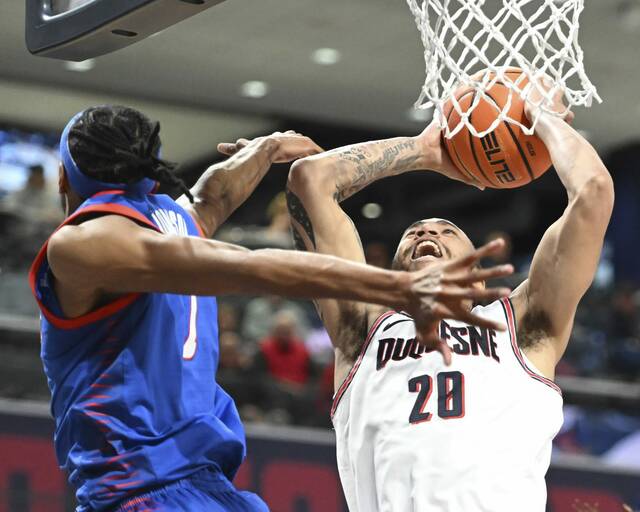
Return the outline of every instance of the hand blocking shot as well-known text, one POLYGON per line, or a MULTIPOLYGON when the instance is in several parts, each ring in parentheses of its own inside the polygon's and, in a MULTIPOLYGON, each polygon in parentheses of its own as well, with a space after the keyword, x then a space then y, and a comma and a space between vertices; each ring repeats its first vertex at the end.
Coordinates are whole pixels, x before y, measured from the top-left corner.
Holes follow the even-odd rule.
MULTIPOLYGON (((337 438, 337 463, 350 512, 416 512, 521 511, 542 512, 546 505, 545 475, 550 463, 551 443, 563 423, 561 390, 554 382, 555 367, 566 349, 577 305, 593 279, 613 205, 613 186, 609 173, 590 144, 567 123, 572 117, 556 94, 553 98, 558 115, 542 111, 535 127, 536 149, 546 151, 569 198, 563 215, 548 228, 538 246, 527 279, 513 291, 485 288, 485 280, 512 272, 511 265, 483 270, 478 264, 481 258, 501 251, 502 240, 476 249, 461 227, 446 219, 430 218, 416 221, 401 234, 392 268, 411 272, 414 289, 424 294, 419 308, 412 312, 342 300, 322 299, 314 302, 335 347, 335 394, 331 415, 337 438)), ((439 127, 434 121, 421 135, 355 144, 295 161, 290 171, 287 193, 294 238, 300 250, 336 256, 364 264, 365 256, 356 227, 339 204, 374 181, 412 171, 431 170, 479 188, 492 185, 491 181, 483 182, 481 172, 466 172, 459 158, 454 165, 439 127)), ((534 110, 530 104, 521 104, 524 123, 534 110)), ((542 153, 537 175, 547 171, 542 153)))

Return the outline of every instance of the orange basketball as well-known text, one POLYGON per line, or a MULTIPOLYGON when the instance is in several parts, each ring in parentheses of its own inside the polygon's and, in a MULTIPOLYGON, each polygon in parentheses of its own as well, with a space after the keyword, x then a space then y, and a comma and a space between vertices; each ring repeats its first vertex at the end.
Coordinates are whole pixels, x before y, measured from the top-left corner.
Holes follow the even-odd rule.
MULTIPOLYGON (((515 188, 525 185, 545 173, 551 166, 551 160, 546 147, 537 136, 524 134, 519 126, 503 121, 492 132, 481 138, 475 137, 465 126, 450 139, 443 137, 448 154, 460 172, 475 177, 482 185, 492 188, 515 188)), ((481 98, 478 104, 469 116, 469 120, 478 132, 485 130, 498 118, 498 111, 491 101, 501 110, 507 102, 509 94, 509 88, 501 82, 497 83, 485 92, 487 99, 481 98)), ((520 96, 514 93, 508 115, 526 126, 530 124, 524 112, 524 102, 520 96)), ((475 99, 476 92, 468 87, 462 87, 455 94, 462 111, 466 112, 475 99)), ((450 100, 444 107, 444 112, 449 128, 453 130, 458 124, 461 117, 450 100)), ((514 68, 505 73, 514 83, 522 73, 519 69, 514 68)), ((523 88, 527 85, 528 79, 524 76, 517 87, 523 88)))

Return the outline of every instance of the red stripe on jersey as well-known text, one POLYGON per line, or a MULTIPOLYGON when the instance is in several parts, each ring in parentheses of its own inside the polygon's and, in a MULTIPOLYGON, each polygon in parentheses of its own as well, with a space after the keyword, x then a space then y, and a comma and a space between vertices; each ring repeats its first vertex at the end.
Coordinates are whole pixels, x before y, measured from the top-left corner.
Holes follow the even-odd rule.
POLYGON ((145 480, 138 480, 134 481, 121 483, 118 483, 111 485, 108 486, 117 489, 121 489, 127 487, 135 486, 145 482, 143 481, 145 480))
MULTIPOLYGON (((49 240, 47 240, 40 250, 31 267, 29 274, 29 281, 32 292, 45 318, 54 326, 61 329, 72 329, 82 327, 112 315, 130 305, 143 294, 137 293, 126 294, 112 302, 84 315, 70 319, 59 317, 46 308, 37 296, 36 289, 37 272, 45 259, 49 240)), ((129 218, 155 230, 160 231, 155 225, 139 212, 129 207, 117 204, 106 203, 88 206, 76 212, 65 220, 54 232, 71 223, 81 216, 93 213, 115 214, 129 218)))
POLYGON ((191 212, 185 209, 193 221, 198 231, 201 238, 207 238, 205 235, 204 231, 198 221, 195 215, 191 212))
POLYGON ((117 195, 124 194, 124 190, 119 190, 115 189, 113 190, 106 190, 98 192, 92 195, 91 197, 95 197, 105 195, 117 195))
POLYGON ((124 503, 118 508, 125 510, 133 507, 139 505, 151 506, 150 499, 149 497, 143 497, 137 497, 131 498, 124 503))
POLYGON ((139 471, 134 471, 134 472, 126 474, 120 474, 108 475, 101 479, 101 481, 106 482, 108 482, 120 480, 129 480, 139 473, 139 471))
POLYGON ((335 395, 330 414, 332 419, 338 406, 338 405, 347 388, 353 379, 362 361, 368 347, 374 335, 384 320, 396 313, 395 311, 388 311, 379 316, 370 329, 360 353, 356 361, 335 395))
POLYGON ((515 320, 515 314, 510 299, 506 298, 501 300, 507 319, 512 348, 515 355, 520 364, 527 373, 528 375, 553 389, 562 396, 562 391, 552 380, 545 377, 530 369, 524 358, 521 350, 517 343, 515 320))

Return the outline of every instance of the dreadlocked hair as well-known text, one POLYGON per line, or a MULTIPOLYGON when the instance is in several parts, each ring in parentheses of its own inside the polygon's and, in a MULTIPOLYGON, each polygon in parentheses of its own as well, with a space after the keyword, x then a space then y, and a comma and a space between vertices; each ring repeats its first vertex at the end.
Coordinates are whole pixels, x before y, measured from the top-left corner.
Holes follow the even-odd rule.
POLYGON ((85 175, 102 182, 132 184, 146 177, 172 187, 179 188, 193 204, 194 199, 186 184, 174 174, 177 164, 162 159, 157 156, 161 143, 159 135, 161 125, 134 109, 122 106, 100 106, 87 109, 74 124, 69 133, 69 149, 74 160, 85 175))

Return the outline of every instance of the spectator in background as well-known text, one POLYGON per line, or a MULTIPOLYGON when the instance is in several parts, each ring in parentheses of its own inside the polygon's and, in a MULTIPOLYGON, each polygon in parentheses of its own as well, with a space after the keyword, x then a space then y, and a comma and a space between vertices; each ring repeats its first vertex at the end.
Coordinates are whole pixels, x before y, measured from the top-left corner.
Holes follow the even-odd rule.
POLYGON ((241 333, 245 341, 251 343, 256 343, 269 335, 274 321, 274 317, 281 311, 287 311, 295 318, 295 322, 299 336, 305 338, 309 330, 309 323, 307 319, 307 315, 303 307, 297 302, 285 299, 275 296, 269 296, 265 297, 258 297, 250 301, 246 307, 242 324, 241 333))
POLYGON ((62 221, 64 216, 57 190, 49 186, 46 181, 44 168, 40 165, 33 165, 28 170, 28 174, 24 187, 5 196, 0 204, 0 210, 12 220, 4 223, 11 227, 3 232, 3 244, 12 247, 12 253, 18 266, 24 266, 35 257, 40 247, 49 235, 62 221))
POLYGON ((230 331, 234 333, 238 333, 238 318, 237 309, 231 304, 221 299, 218 303, 218 325, 220 333, 230 331))
POLYGON ((29 167, 27 178, 22 189, 17 190, 4 196, 0 203, 0 245, 3 249, 0 255, 0 310, 16 314, 36 317, 39 311, 33 300, 26 276, 29 262, 33 260, 41 245, 61 222, 64 216, 57 189, 47 184, 44 168, 39 164, 29 167))
POLYGON ((315 369, 309 352, 299 335, 296 316, 289 311, 281 311, 275 315, 270 334, 260 342, 259 351, 256 355, 253 370, 254 375, 261 377, 263 384, 261 388, 261 403, 265 405, 269 411, 266 417, 277 418, 276 422, 292 422, 298 424, 309 425, 314 423, 317 416, 316 411, 310 409, 314 402, 315 394, 315 369))
POLYGON ((610 351, 610 363, 613 370, 621 376, 627 379, 637 379, 640 375, 640 346, 638 304, 638 292, 630 285, 621 285, 615 292, 612 299, 612 307, 609 331, 611 336, 610 351))
POLYGON ((234 397, 237 406, 241 413, 246 406, 255 406, 257 401, 256 388, 257 384, 254 380, 250 378, 250 373, 252 361, 249 355, 242 350, 240 340, 237 334, 231 331, 221 331, 219 338, 220 351, 217 375, 218 382, 228 393, 234 397))
POLYGON ((28 170, 28 176, 23 188, 12 193, 3 198, 2 209, 13 213, 18 217, 31 224, 44 224, 55 227, 63 220, 63 211, 60 204, 60 196, 54 188, 47 185, 44 168, 40 165, 33 165, 28 170))
POLYGON ((222 229, 217 235, 220 240, 237 244, 253 249, 272 247, 284 249, 289 249, 293 248, 292 238, 290 232, 290 224, 288 211, 286 203, 286 197, 284 192, 280 192, 270 201, 265 212, 270 224, 266 226, 236 226, 229 228, 222 229))
POLYGON ((280 192, 272 199, 267 208, 267 215, 270 222, 268 226, 264 229, 263 233, 266 238, 269 245, 273 245, 281 247, 292 248, 293 246, 290 231, 290 220, 286 200, 285 192, 280 192))
POLYGON ((316 401, 316 409, 317 413, 316 420, 316 425, 322 427, 333 428, 330 413, 334 397, 335 381, 335 364, 333 359, 322 368, 320 373, 316 401))
POLYGON ((259 353, 263 360, 268 374, 277 382, 300 389, 310 382, 312 375, 312 365, 310 355, 304 343, 297 333, 297 317, 289 311, 281 311, 273 318, 273 325, 270 335, 261 341, 259 353))
POLYGON ((611 318, 609 328, 610 333, 617 338, 629 338, 638 336, 638 310, 635 297, 635 288, 628 284, 621 284, 615 291, 612 298, 612 305, 611 318))
POLYGON ((219 370, 219 375, 222 373, 231 373, 235 375, 245 372, 250 367, 250 358, 242 351, 238 335, 231 331, 221 332, 219 337, 220 343, 219 370))
POLYGON ((391 259, 387 245, 381 242, 373 242, 366 245, 365 250, 365 257, 368 264, 382 268, 389 269, 391 264, 391 259))

